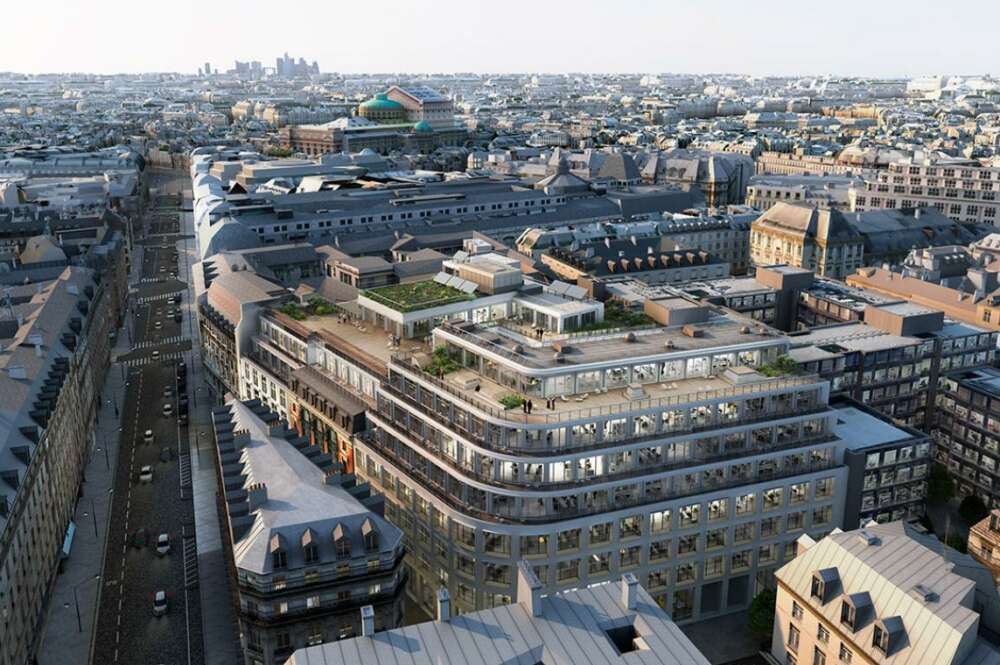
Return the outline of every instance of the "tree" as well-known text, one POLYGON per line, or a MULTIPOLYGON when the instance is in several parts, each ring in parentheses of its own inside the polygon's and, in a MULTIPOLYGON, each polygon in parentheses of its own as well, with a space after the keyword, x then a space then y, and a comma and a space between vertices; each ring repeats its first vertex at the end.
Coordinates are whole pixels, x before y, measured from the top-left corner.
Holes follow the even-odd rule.
POLYGON ((945 544, 963 554, 967 552, 967 544, 958 534, 950 534, 946 539, 945 544))
POLYGON ((980 497, 976 495, 969 495, 962 500, 959 507, 959 514, 967 524, 972 525, 986 518, 989 514, 988 508, 980 497))
POLYGON ((754 597, 748 610, 748 626, 753 634, 763 640, 770 638, 773 631, 776 602, 776 591, 772 589, 764 589, 754 597))
POLYGON ((938 503, 942 503, 948 501, 955 495, 955 489, 954 482, 945 466, 936 463, 932 465, 928 482, 928 497, 931 502, 938 503))

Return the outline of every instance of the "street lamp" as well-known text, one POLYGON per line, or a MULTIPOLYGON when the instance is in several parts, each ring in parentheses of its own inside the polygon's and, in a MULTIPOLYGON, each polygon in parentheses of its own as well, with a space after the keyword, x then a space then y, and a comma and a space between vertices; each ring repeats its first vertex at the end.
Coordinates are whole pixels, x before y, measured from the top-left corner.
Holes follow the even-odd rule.
MULTIPOLYGON (((82 622, 78 594, 78 589, 82 586, 93 581, 99 581, 102 577, 96 574, 93 578, 89 578, 73 586, 73 593, 74 597, 77 621, 78 621, 78 631, 82 634, 82 622)), ((70 603, 64 603, 64 607, 68 609, 70 603)))

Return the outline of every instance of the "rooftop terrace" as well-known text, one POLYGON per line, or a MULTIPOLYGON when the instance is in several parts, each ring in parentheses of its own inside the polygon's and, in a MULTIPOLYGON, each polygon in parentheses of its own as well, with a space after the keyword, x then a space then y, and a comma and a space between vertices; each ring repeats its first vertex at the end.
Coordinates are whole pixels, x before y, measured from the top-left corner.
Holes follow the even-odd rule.
POLYGON ((378 303, 403 313, 422 310, 475 299, 476 295, 463 292, 456 288, 438 283, 432 280, 426 280, 418 282, 398 284, 361 291, 362 295, 378 303))

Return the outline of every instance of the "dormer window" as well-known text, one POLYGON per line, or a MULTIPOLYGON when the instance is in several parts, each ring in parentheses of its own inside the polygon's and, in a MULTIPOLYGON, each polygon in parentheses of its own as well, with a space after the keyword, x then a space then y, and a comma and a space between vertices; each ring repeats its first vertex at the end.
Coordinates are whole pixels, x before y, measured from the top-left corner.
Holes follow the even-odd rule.
POLYGON ((279 534, 274 534, 270 540, 269 547, 272 563, 272 568, 276 570, 287 568, 287 549, 285 545, 284 538, 279 534))
POLYGON ((846 600, 842 602, 840 622, 853 630, 855 630, 856 620, 856 609, 846 600))
POLYGON ((341 524, 337 524, 333 532, 333 537, 336 555, 338 559, 350 558, 351 554, 351 542, 345 527, 341 524))
POLYGON ((865 625, 870 615, 869 612, 872 608, 872 604, 870 596, 867 592, 860 592, 848 596, 842 601, 840 623, 855 632, 865 625))
POLYGON ((311 529, 306 529, 303 533, 301 540, 301 544, 303 551, 304 562, 308 564, 316 563, 319 559, 319 549, 316 541, 315 532, 311 529))
POLYGON ((889 634, 885 631, 884 631, 880 625, 876 624, 874 629, 872 646, 880 651, 884 654, 887 654, 888 650, 889 634))
POLYGON ((824 598, 824 587, 825 585, 822 579, 818 576, 813 576, 811 588, 811 597, 812 597, 822 602, 824 598))
POLYGON ((379 534, 374 524, 370 518, 367 518, 362 525, 362 533, 364 541, 364 545, 366 552, 373 552, 379 550, 379 534))
POLYGON ((813 573, 811 581, 810 596, 821 604, 825 604, 835 596, 839 588, 839 574, 836 568, 832 567, 826 569, 818 570, 813 573))
POLYGON ((901 616, 894 616, 892 617, 884 618, 877 621, 874 626, 872 642, 872 647, 880 651, 887 656, 892 655, 899 647, 905 643, 905 632, 901 616))

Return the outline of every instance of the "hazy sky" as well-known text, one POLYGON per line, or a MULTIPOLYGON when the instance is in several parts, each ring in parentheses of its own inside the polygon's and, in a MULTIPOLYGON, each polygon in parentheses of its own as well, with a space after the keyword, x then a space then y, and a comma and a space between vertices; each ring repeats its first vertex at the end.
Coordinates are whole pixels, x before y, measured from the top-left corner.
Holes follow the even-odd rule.
POLYGON ((0 71, 41 72, 93 72, 194 71, 206 61, 220 69, 232 68, 234 60, 259 60, 270 67, 282 52, 318 61, 322 71, 355 72, 733 72, 753 74, 844 74, 892 76, 944 73, 1000 73, 1000 1, 840 0, 835 2, 774 0, 266 0, 162 0, 5 0, 1 12, 0 71))

